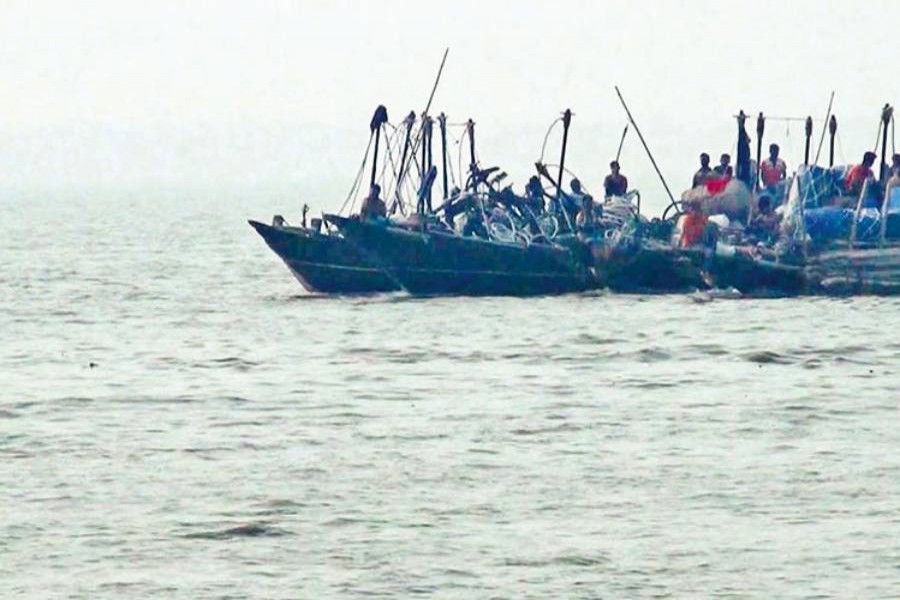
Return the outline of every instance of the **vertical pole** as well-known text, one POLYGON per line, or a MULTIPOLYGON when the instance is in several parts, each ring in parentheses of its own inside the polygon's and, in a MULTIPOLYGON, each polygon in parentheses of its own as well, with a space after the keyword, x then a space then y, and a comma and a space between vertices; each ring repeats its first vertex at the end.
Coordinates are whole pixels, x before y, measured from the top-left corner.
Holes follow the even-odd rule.
POLYGON ((563 213, 570 230, 572 229, 572 224, 564 203, 561 201, 564 168, 567 146, 568 133, 572 115, 571 109, 566 109, 563 114, 563 136, 560 162, 557 180, 557 204, 563 213))
POLYGON ((808 116, 805 123, 805 135, 806 139, 805 143, 804 164, 808 165, 809 163, 810 145, 813 128, 813 122, 811 116, 808 116))
MULTIPOLYGON (((825 129, 824 124, 823 127, 814 161, 814 166, 818 166, 818 163, 821 151, 825 136, 825 129)), ((831 114, 835 92, 832 91, 829 102, 827 111, 823 121, 823 124, 829 121, 831 114)))
MULTIPOLYGON (((427 148, 427 167, 423 169, 423 173, 427 174, 433 166, 433 151, 432 147, 433 133, 433 120, 429 117, 426 116, 424 124, 425 129, 424 134, 426 138, 425 141, 427 148)), ((432 198, 431 187, 429 186, 426 198, 428 213, 432 212, 432 198)))
POLYGON ((422 118, 421 133, 422 140, 421 153, 421 173, 424 175, 427 170, 427 131, 427 116, 423 114, 422 118))
POLYGON ((400 163, 399 172, 396 184, 395 197, 390 213, 394 213, 400 201, 401 190, 405 172, 406 162, 410 146, 412 128, 415 121, 415 114, 412 110, 404 121, 407 126, 403 151, 400 163))
POLYGON ((836 118, 833 114, 829 121, 830 148, 829 155, 829 168, 833 167, 834 163, 835 145, 835 138, 837 130, 837 122, 836 118))
POLYGON ((763 137, 765 128, 765 119, 763 113, 759 111, 757 122, 756 133, 757 131, 757 151, 756 155, 757 161, 757 171, 755 181, 755 189, 758 191, 760 187, 759 183, 761 178, 761 157, 763 141, 763 137))
POLYGON ((469 139, 470 153, 470 168, 474 168, 476 164, 475 152, 474 121, 470 118, 467 122, 467 131, 469 139))
POLYGON ((370 181, 370 189, 375 184, 380 140, 381 127, 379 126, 375 132, 375 144, 374 155, 372 163, 372 167, 370 181))
POLYGON ((443 112, 438 117, 441 134, 442 156, 442 170, 443 198, 445 201, 448 197, 448 186, 447 163, 447 141, 446 116, 443 112))
POLYGON ((763 113, 759 112, 757 120, 757 125, 756 129, 757 137, 757 145, 756 162, 757 164, 756 175, 754 179, 754 196, 749 204, 747 219, 747 227, 752 222, 755 202, 758 201, 762 168, 761 156, 762 150, 763 138, 765 127, 765 119, 763 113))
POLYGON ((380 137, 382 126, 388 119, 386 108, 380 104, 376 109, 370 124, 370 129, 375 135, 375 145, 370 182, 370 188, 375 184, 379 150, 380 137))
POLYGON ((887 166, 886 159, 886 152, 888 132, 888 128, 892 115, 893 108, 886 103, 882 113, 882 138, 881 161, 879 181, 885 183, 887 166))

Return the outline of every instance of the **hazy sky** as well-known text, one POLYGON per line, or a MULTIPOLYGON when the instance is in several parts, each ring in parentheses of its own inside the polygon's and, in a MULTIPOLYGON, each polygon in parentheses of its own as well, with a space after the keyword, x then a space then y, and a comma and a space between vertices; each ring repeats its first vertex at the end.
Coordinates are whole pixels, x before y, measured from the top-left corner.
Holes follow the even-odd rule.
MULTIPOLYGON (((823 117, 832 89, 848 161, 873 143, 880 106, 898 99, 893 40, 900 20, 900 2, 679 2, 473 2, 223 2, 52 2, 0 1, 0 161, 3 183, 21 185, 58 180, 64 184, 174 182, 197 177, 220 182, 286 180, 301 187, 309 176, 320 182, 323 168, 333 180, 351 179, 365 144, 367 123, 376 104, 385 103, 393 121, 424 106, 444 47, 451 51, 434 106, 459 122, 470 116, 478 122, 480 154, 489 162, 501 162, 520 180, 537 157, 546 126, 566 106, 574 110, 571 161, 590 180, 600 180, 626 120, 612 87, 620 85, 673 187, 681 190, 702 149, 714 154, 734 148, 732 115, 741 107, 749 113, 823 117)), ((661 191, 635 138, 629 138, 623 157, 626 174, 654 195, 661 191)), ((802 125, 771 124, 769 132, 791 151, 788 160, 793 166, 802 153, 802 125)))

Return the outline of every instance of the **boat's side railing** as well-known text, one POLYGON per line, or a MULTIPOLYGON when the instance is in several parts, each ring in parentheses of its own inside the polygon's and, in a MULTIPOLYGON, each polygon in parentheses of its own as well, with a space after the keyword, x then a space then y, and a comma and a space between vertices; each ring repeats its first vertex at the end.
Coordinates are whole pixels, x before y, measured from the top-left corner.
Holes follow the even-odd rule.
POLYGON ((632 190, 626 193, 626 198, 635 198, 636 200, 635 204, 636 208, 636 216, 640 217, 641 211, 641 196, 639 190, 632 190))
POLYGON ((866 179, 864 182, 858 197, 851 226, 850 236, 848 242, 851 248, 857 244, 858 226, 862 210, 863 202, 867 195, 870 183, 870 179, 866 179))

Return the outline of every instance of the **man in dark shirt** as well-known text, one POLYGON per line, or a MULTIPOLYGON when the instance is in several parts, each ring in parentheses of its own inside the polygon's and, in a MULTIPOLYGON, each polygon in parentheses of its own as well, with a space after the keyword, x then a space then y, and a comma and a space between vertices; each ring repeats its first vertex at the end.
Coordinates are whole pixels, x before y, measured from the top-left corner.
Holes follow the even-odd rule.
POLYGON ((694 175, 692 181, 692 188, 695 188, 706 183, 707 181, 715 176, 713 170, 709 165, 710 161, 710 156, 706 153, 702 153, 700 156, 700 168, 694 175))
POLYGON ((733 169, 730 163, 730 155, 726 153, 721 155, 720 160, 720 164, 714 168, 715 177, 718 179, 730 179, 733 175, 733 169))
POLYGON ((627 193, 628 185, 627 179, 624 175, 620 174, 620 167, 618 161, 612 161, 610 164, 611 173, 605 178, 604 182, 605 194, 607 198, 614 196, 623 196, 627 193))

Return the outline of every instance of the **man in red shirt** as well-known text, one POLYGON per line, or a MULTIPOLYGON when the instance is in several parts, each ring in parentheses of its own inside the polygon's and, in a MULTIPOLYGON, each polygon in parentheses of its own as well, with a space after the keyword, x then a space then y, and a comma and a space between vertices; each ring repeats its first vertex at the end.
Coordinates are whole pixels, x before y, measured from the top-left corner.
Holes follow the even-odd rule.
POLYGON ((874 175, 871 169, 877 157, 873 152, 865 152, 862 163, 853 167, 850 171, 845 180, 845 189, 848 195, 853 196, 859 196, 862 190, 863 185, 866 180, 874 178, 874 175))
POLYGON ((776 144, 771 144, 769 148, 770 156, 761 163, 761 175, 763 186, 768 189, 774 188, 777 184, 785 179, 787 170, 785 162, 779 158, 780 147, 776 144))

